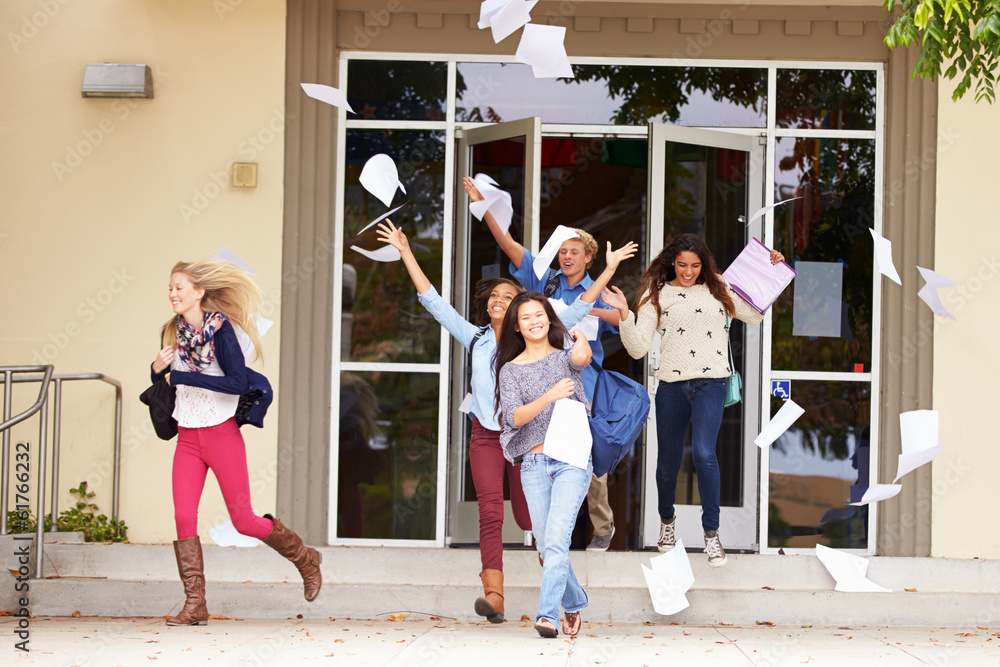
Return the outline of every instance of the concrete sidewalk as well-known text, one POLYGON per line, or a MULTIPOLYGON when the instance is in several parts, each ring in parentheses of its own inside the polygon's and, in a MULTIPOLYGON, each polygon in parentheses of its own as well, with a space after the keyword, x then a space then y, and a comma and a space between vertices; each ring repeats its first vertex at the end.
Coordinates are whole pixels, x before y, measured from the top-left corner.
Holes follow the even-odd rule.
POLYGON ((343 665, 390 665, 395 666, 460 665, 518 667, 522 665, 696 665, 701 666, 846 665, 939 665, 971 666, 1000 664, 1000 632, 996 628, 946 629, 865 627, 759 626, 640 624, 586 624, 578 638, 540 639, 528 623, 516 620, 497 625, 413 614, 372 620, 330 619, 214 619, 205 626, 167 628, 161 618, 37 617, 30 622, 30 654, 15 650, 17 618, 0 617, 0 663, 7 665, 111 666, 162 665, 285 665, 309 662, 343 665))

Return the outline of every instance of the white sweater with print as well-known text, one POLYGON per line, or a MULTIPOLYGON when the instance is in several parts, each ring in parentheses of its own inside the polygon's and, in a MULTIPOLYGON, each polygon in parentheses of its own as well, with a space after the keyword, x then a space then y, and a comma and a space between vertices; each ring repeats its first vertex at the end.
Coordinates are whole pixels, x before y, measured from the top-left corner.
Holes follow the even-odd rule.
MULTIPOLYGON (((727 378, 731 373, 729 357, 727 319, 723 305, 713 297, 705 284, 697 284, 691 287, 674 287, 668 283, 661 289, 659 300, 662 313, 658 320, 652 302, 646 301, 635 315, 630 311, 620 324, 621 339, 630 356, 639 359, 650 350, 655 332, 661 333, 659 369, 654 373, 660 381, 671 382, 702 378, 727 378)), ((721 276, 735 305, 735 318, 750 324, 759 324, 764 317, 731 289, 721 276)))

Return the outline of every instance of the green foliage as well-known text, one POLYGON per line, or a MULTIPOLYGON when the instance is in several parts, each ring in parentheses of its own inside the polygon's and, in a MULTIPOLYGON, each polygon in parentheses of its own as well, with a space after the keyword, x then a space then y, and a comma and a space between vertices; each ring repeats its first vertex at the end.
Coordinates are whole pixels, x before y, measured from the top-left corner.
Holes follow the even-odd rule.
MULTIPOLYGON (((975 84, 977 102, 985 101, 991 104, 995 99, 996 72, 1000 61, 1000 0, 902 0, 900 16, 890 28, 884 40, 885 44, 893 49, 918 43, 921 50, 911 76, 935 80, 939 74, 950 80, 959 79, 952 97, 956 102, 975 84)), ((891 12, 896 3, 892 0, 885 0, 884 8, 891 12)))
MULTIPOLYGON (((98 506, 89 500, 95 496, 94 492, 88 491, 88 483, 84 480, 79 486, 69 490, 77 499, 73 507, 61 512, 56 524, 57 532, 82 532, 87 542, 127 542, 127 527, 123 520, 113 517, 109 518, 103 514, 95 515, 94 512, 99 510, 98 506)), ((7 532, 11 534, 36 532, 37 520, 32 510, 23 511, 9 511, 7 515, 7 532)), ((51 513, 45 515, 43 530, 47 532, 52 528, 51 513)))

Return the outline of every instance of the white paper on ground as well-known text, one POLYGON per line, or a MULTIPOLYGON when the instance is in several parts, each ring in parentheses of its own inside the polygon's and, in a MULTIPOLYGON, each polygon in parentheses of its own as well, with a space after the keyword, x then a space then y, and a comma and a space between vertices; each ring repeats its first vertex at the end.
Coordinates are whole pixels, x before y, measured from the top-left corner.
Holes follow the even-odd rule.
POLYGON ((574 78, 573 71, 564 47, 564 41, 566 28, 562 26, 543 25, 528 23, 524 28, 515 56, 516 61, 531 65, 535 78, 554 78, 559 77, 574 78))
POLYGON ((936 315, 954 320, 958 319, 948 312, 944 306, 937 292, 939 288, 955 287, 955 285, 948 276, 917 266, 918 270, 927 283, 918 291, 918 297, 922 299, 932 310, 936 315))
POLYGON ((577 232, 563 225, 558 225, 533 262, 533 269, 537 278, 541 279, 558 252, 561 246, 566 240, 580 237, 577 232))
POLYGON ((336 107, 343 108, 352 113, 355 113, 347 101, 345 93, 337 88, 321 84, 305 83, 301 83, 300 85, 309 97, 336 107))
POLYGON ((370 251, 353 245, 350 248, 374 261, 383 262, 389 262, 401 260, 401 256, 398 250, 392 246, 385 246, 374 251, 370 251))
POLYGON ((769 446, 779 437, 804 413, 804 409, 799 406, 793 400, 787 399, 779 410, 764 427, 754 441, 757 446, 761 448, 765 448, 769 446))
POLYGON ((358 180, 364 188, 387 206, 391 206, 396 189, 399 188, 405 195, 406 191, 399 180, 396 166, 391 157, 382 152, 371 157, 365 164, 358 180))
POLYGON ((253 276, 255 273, 254 269, 233 251, 223 244, 211 257, 211 261, 218 261, 227 262, 235 265, 245 271, 248 275, 253 276))
POLYGON ((916 452, 900 454, 898 458, 897 474, 893 481, 894 483, 907 474, 915 469, 932 461, 939 455, 943 448, 943 444, 916 452))
POLYGON ((769 211, 781 205, 794 200, 803 198, 800 196, 785 200, 763 207, 753 214, 747 222, 747 226, 756 219, 764 215, 769 211))
POLYGON ((224 547, 254 547, 261 543, 261 540, 253 537, 244 535, 236 531, 231 520, 228 520, 212 528, 208 531, 210 537, 216 545, 224 547))
POLYGON ((901 434, 901 451, 905 454, 910 454, 936 447, 939 443, 939 413, 935 410, 915 410, 904 412, 899 415, 901 434))
POLYGON ((856 506, 862 506, 870 503, 888 499, 894 497, 900 492, 902 485, 898 484, 877 484, 869 486, 861 500, 850 504, 856 506))
POLYGON ((508 0, 500 9, 490 15, 489 22, 494 42, 498 43, 526 24, 531 20, 530 11, 538 0, 508 0))
POLYGON ((873 229, 869 229, 874 241, 877 265, 881 273, 901 286, 901 281, 892 260, 891 242, 880 235, 873 229))
POLYGON ((487 211, 491 213, 502 235, 508 231, 512 220, 513 212, 511 195, 505 191, 501 190, 493 179, 485 174, 479 173, 472 179, 483 198, 479 201, 470 203, 470 211, 476 218, 481 220, 487 211))
MULTIPOLYGON (((571 329, 575 328, 580 330, 585 336, 587 340, 597 340, 600 320, 596 316, 588 314, 584 316, 580 322, 569 328, 571 329)), ((570 307, 560 300, 549 297, 548 299, 555 313, 561 319, 561 313, 570 307)))
POLYGON ((568 397, 555 401, 544 441, 544 452, 546 456, 585 470, 587 468, 591 453, 592 439, 586 407, 583 403, 568 397))
POLYGON ((468 414, 470 413, 473 399, 471 392, 468 392, 463 399, 458 409, 461 413, 468 414))
POLYGON ((892 590, 878 585, 867 579, 868 560, 854 555, 845 553, 822 545, 816 545, 816 554, 836 582, 835 590, 841 592, 892 592, 892 590))
POLYGON ((674 548, 668 552, 650 559, 651 568, 642 565, 647 585, 655 611, 663 615, 670 615, 682 610, 689 605, 685 594, 694 583, 694 577, 689 558, 681 539, 678 539, 674 548))
POLYGON ((394 214, 409 203, 408 201, 402 204, 383 214, 372 221, 357 233, 359 235, 386 218, 394 214))

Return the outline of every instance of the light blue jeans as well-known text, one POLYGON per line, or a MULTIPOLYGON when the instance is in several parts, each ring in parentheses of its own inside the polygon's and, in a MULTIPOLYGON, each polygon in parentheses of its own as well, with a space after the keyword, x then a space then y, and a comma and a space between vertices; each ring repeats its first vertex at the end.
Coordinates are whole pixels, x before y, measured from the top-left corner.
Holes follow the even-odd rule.
POLYGON ((577 612, 588 606, 589 598, 573 573, 568 554, 572 534, 580 508, 591 483, 592 463, 584 470, 548 457, 543 453, 528 453, 523 457, 521 465, 521 483, 527 502, 537 549, 543 560, 543 577, 536 621, 545 617, 557 627, 560 616, 560 604, 566 612, 577 612))

